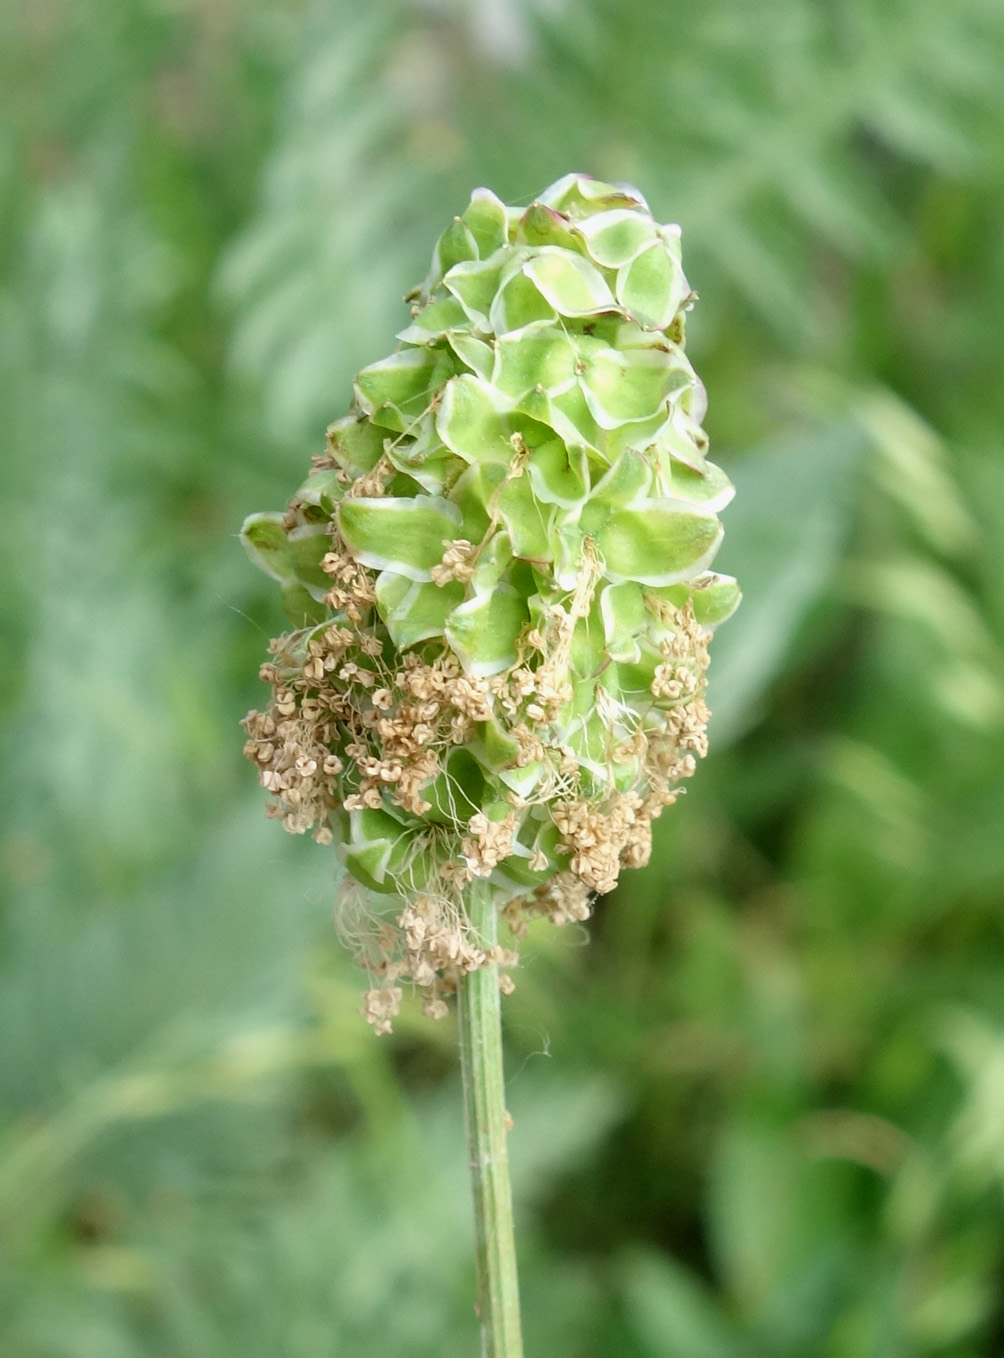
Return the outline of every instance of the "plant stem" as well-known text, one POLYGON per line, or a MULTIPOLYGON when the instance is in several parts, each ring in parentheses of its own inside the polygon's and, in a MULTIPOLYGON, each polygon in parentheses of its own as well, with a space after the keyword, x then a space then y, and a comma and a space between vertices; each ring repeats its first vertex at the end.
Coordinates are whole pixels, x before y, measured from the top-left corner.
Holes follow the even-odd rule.
MULTIPOLYGON (((498 966, 490 965, 462 976, 458 992, 458 1023, 468 1145, 474 1203, 479 1315, 482 1341, 482 1358, 522 1358, 522 1344, 512 1203, 508 1159, 498 966)), ((466 891, 466 906, 477 946, 488 949, 497 943, 498 917, 493 890, 487 881, 475 880, 466 891)))

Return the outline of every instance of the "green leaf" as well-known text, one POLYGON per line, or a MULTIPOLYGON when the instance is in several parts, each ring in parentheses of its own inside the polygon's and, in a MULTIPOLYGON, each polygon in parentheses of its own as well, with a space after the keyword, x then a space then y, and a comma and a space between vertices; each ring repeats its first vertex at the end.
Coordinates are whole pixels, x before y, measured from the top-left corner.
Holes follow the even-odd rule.
POLYGON ((455 826, 458 821, 465 822, 476 812, 481 810, 485 794, 486 782, 483 771, 471 750, 466 747, 459 747, 449 752, 446 769, 424 789, 423 795, 431 804, 431 809, 425 814, 427 819, 455 826))
POLYGON ((387 880, 387 870, 393 844, 386 839, 361 844, 345 843, 338 846, 337 850, 339 858, 349 873, 371 891, 383 894, 393 893, 396 889, 395 882, 387 880))
POLYGON ((561 589, 573 589, 578 581, 580 572, 584 547, 584 533, 576 523, 563 523, 559 522, 551 531, 551 544, 554 563, 554 578, 561 589))
POLYGON ((735 488, 725 472, 714 463, 705 462, 703 469, 698 470, 674 459, 671 465, 670 484, 667 488, 667 496, 700 506, 710 512, 719 512, 731 503, 735 494, 735 488))
POLYGON ((671 392, 681 390, 690 384, 691 378, 686 369, 675 364, 672 355, 661 348, 635 349, 623 351, 603 346, 591 349, 582 355, 586 370, 581 382, 586 402, 597 423, 604 429, 611 429, 626 421, 646 420, 657 414, 671 392))
POLYGON ((251 560, 269 575, 284 585, 301 584, 316 600, 322 598, 331 582, 320 568, 320 560, 330 548, 330 538, 325 524, 309 524, 287 531, 283 525, 284 515, 276 513, 263 513, 249 516, 242 527, 241 540, 251 560))
POLYGON ((481 259, 485 260, 508 241, 508 220, 505 206, 491 190, 483 187, 474 190, 470 203, 462 217, 475 241, 481 259))
POLYGON ((523 215, 517 227, 517 239, 533 246, 549 245, 580 252, 584 247, 583 237, 564 214, 537 202, 531 205, 523 215))
POLYGON ((479 596, 488 595, 497 587, 512 561, 511 543, 506 533, 495 533, 480 552, 477 564, 471 579, 471 589, 479 596))
POLYGON ((540 201, 546 205, 567 213, 576 220, 605 209, 645 206, 643 198, 634 190, 629 190, 577 172, 564 176, 540 195, 540 201))
POLYGON ((463 306, 455 296, 449 296, 432 302, 419 311, 409 326, 398 332, 396 338, 401 341, 419 345, 425 344, 432 339, 443 337, 448 331, 469 325, 469 319, 463 306))
POLYGON ((574 380, 578 355, 570 339, 560 328, 545 323, 501 336, 496 345, 492 384, 513 401, 539 386, 546 392, 564 389, 574 380))
POLYGON ((579 224, 579 230, 585 238, 589 254, 600 265, 610 268, 618 268, 628 263, 656 240, 655 224, 639 212, 623 209, 616 209, 584 218, 579 224))
POLYGON ((616 282, 617 297, 631 315, 643 325, 662 330, 670 325, 689 289, 679 265, 659 240, 619 270, 616 282))
MULTIPOLYGON (((608 780, 607 770, 610 760, 611 747, 613 743, 610 727, 594 710, 590 715, 575 718, 568 724, 565 740, 579 764, 596 776, 597 782, 608 780)), ((590 686, 583 683, 582 687, 588 691, 590 686)))
POLYGON ((378 570, 389 570, 418 582, 430 581, 430 569, 441 561, 445 543, 456 538, 461 514, 455 505, 440 497, 418 495, 412 498, 349 498, 341 502, 337 515, 338 528, 352 556, 362 564, 378 570))
POLYGON ((649 496, 652 485, 652 469, 646 458, 634 449, 628 448, 598 481, 591 492, 589 504, 580 521, 584 531, 592 531, 606 521, 613 509, 630 506, 649 496))
POLYGON ((357 400, 374 424, 399 432, 409 429, 429 406, 434 392, 452 372, 451 362, 444 352, 423 347, 401 350, 381 361, 361 370, 356 379, 355 388, 357 400))
POLYGON ((294 500, 304 506, 323 511, 323 518, 328 518, 339 500, 343 497, 346 487, 340 476, 340 469, 326 468, 322 469, 314 468, 295 493, 294 500))
POLYGON ((498 337, 510 331, 517 330, 538 321, 555 321, 558 315, 531 279, 522 272, 518 272, 502 285, 491 306, 489 317, 491 328, 498 337))
POLYGON ((489 327, 489 315, 500 284, 501 263, 480 261, 460 264, 451 269, 444 279, 445 285, 460 302, 473 323, 485 329, 489 327))
POLYGON ((664 422, 664 406, 655 415, 643 420, 626 422, 605 432, 605 452, 608 463, 613 465, 625 451, 636 451, 641 450, 648 460, 652 437, 664 422))
POLYGON ((519 477, 509 479, 503 487, 498 499, 499 512, 510 538, 513 552, 516 557, 544 564, 553 558, 550 531, 554 511, 543 507, 535 495, 530 481, 525 473, 519 477))
POLYGON ((331 540, 327 524, 307 524, 290 530, 287 535, 288 552, 294 578, 319 597, 329 590, 331 582, 320 566, 321 560, 331 547, 331 540))
POLYGON ((722 526, 714 516, 696 513, 674 501, 654 501, 641 508, 616 510, 596 534, 596 543, 605 563, 607 577, 654 585, 671 584, 687 578, 707 565, 716 552, 722 536, 722 526))
POLYGON ((407 827, 385 810, 373 808, 349 813, 350 832, 344 843, 339 846, 339 856, 347 869, 368 888, 379 893, 389 893, 397 890, 397 884, 388 874, 396 859, 399 866, 406 851, 410 833, 407 827))
POLYGON ((520 406, 530 414, 549 424, 568 445, 583 445, 598 452, 606 445, 606 436, 593 415, 582 388, 581 382, 577 381, 565 391, 556 393, 550 397, 542 393, 535 404, 531 399, 524 399, 520 406))
POLYGON ((742 598, 738 583, 734 578, 709 572, 687 583, 651 589, 650 593, 676 607, 682 607, 691 602, 696 620, 703 626, 711 628, 730 617, 734 613, 742 598))
MULTIPOLYGON (((698 423, 681 405, 673 403, 670 408, 669 418, 653 433, 652 446, 662 458, 680 462, 698 472, 703 472, 708 464, 704 454, 709 441, 698 423)), ((672 465, 669 474, 672 479, 672 465)))
POLYGON ((304 586, 298 582, 282 585, 281 593, 283 609, 295 628, 303 628, 322 621, 329 616, 328 607, 320 601, 304 586))
POLYGON ((496 773, 504 769, 515 765, 520 753, 520 744, 493 718, 481 725, 479 738, 472 747, 479 761, 488 771, 496 773))
POLYGON ((620 662, 637 661, 640 653, 638 639, 649 621, 649 615, 645 605, 641 586, 631 580, 618 584, 608 584, 600 596, 600 608, 604 626, 606 650, 612 659, 620 662))
POLYGON ((456 504, 462 515, 461 529, 458 535, 474 543, 482 542, 492 520, 491 507, 496 498, 498 490, 507 476, 507 469, 501 462, 485 461, 469 465, 451 487, 449 497, 452 503, 456 504))
MULTIPOLYGON (((575 679, 595 680, 608 667, 605 646, 605 632, 602 614, 598 599, 594 597, 589 613, 576 621, 573 631, 569 662, 570 671, 575 679)), ((596 710, 595 693, 590 682, 584 685, 575 683, 572 701, 572 710, 580 716, 592 716, 596 710)))
POLYGON ((463 465, 453 452, 442 443, 436 430, 435 417, 430 411, 417 425, 414 431, 417 437, 400 436, 392 440, 388 438, 385 449, 386 457, 392 466, 419 484, 430 494, 440 494, 445 483, 452 480, 463 465))
POLYGON ((353 479, 357 479, 372 469, 383 453, 386 433, 372 424, 369 420, 355 415, 348 415, 332 423, 327 430, 328 444, 335 459, 349 474, 353 479))
POLYGON ((639 654, 637 659, 616 663, 616 679, 617 691, 621 694, 646 703, 651 703, 651 686, 656 668, 663 658, 660 652, 645 638, 639 641, 639 654))
POLYGON ((484 381, 491 381, 495 356, 491 346, 468 332, 462 331, 451 331, 448 338, 451 347, 463 364, 484 381))
POLYGON ((580 255, 557 247, 542 247, 523 264, 523 271, 550 305, 561 315, 569 317, 592 315, 615 308, 616 302, 604 277, 591 263, 580 255))
POLYGON ((451 581, 442 587, 432 583, 418 583, 391 571, 384 571, 377 577, 376 586, 377 607, 396 646, 408 647, 433 637, 442 636, 448 614, 464 600, 464 585, 458 581, 451 581))
POLYGON ((491 676, 513 665, 516 657, 516 640, 528 617, 525 602, 513 588, 502 583, 492 594, 471 599, 454 610, 446 624, 446 637, 468 672, 477 676, 491 676))
POLYGON ((558 505, 565 508, 572 508, 583 503, 589 492, 588 465, 585 452, 582 448, 569 448, 559 439, 554 439, 533 450, 524 474, 529 476, 536 497, 544 503, 558 505))
POLYGON ((285 529, 283 525, 284 515, 278 512, 255 513, 247 517, 242 526, 240 537, 246 553, 256 566, 277 581, 286 582, 293 580, 294 574, 285 529))
POLYGON ((513 457, 509 426, 497 405, 494 387, 471 375, 463 374, 449 381, 444 390, 436 425, 438 433, 444 444, 467 462, 491 460, 508 465, 513 457))
POLYGON ((475 237, 464 220, 456 216, 438 239, 434 253, 433 271, 436 277, 441 277, 458 263, 478 259, 478 248, 475 237))

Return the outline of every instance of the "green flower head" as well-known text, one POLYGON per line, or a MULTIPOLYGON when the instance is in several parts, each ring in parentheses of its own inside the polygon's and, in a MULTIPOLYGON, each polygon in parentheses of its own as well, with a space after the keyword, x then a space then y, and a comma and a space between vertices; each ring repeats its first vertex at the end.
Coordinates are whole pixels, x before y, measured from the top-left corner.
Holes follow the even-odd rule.
POLYGON ((394 353, 357 374, 352 411, 329 428, 327 447, 284 513, 251 515, 241 535, 252 560, 278 580, 295 629, 275 641, 261 675, 273 688, 267 710, 247 715, 247 750, 286 830, 336 844, 347 873, 343 915, 362 960, 379 982, 367 995, 366 1016, 385 1029, 406 982, 425 990, 427 1012, 439 1014, 459 974, 486 962, 466 931, 462 889, 475 878, 489 878, 516 937, 531 914, 584 919, 592 893, 610 892, 622 867, 643 866, 650 852, 652 820, 674 800, 707 748, 704 694, 709 634, 739 603, 737 582, 709 571, 723 533, 718 514, 734 493, 726 475, 706 458, 704 389, 684 354, 684 315, 695 299, 682 272, 679 228, 656 223, 639 192, 574 173, 551 186, 528 208, 510 208, 484 188, 443 232, 394 353))

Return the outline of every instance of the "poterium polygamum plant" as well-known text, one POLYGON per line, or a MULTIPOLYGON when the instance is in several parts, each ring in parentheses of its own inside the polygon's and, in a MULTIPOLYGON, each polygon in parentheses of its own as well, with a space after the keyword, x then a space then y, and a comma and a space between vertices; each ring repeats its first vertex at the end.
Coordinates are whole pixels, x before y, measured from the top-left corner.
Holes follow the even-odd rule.
POLYGON ((328 444, 284 513, 252 515, 242 534, 251 557, 279 581, 295 629, 273 642, 261 675, 274 689, 267 710, 248 714, 246 749, 274 801, 268 809, 289 831, 336 843, 347 872, 340 917, 371 980, 363 1011, 379 1032, 387 1029, 407 984, 424 992, 426 1013, 438 1017, 464 974, 516 960, 470 927, 468 885, 482 878, 517 939, 531 916, 583 920, 593 893, 610 892, 622 867, 640 867, 649 858, 652 820, 675 799, 706 749, 705 682, 709 633, 739 602, 735 580, 708 572, 723 533, 717 515, 734 493, 726 475, 706 458, 703 388, 684 354, 684 314, 695 300, 681 269, 679 228, 657 224, 638 191, 573 174, 553 185, 528 208, 511 208, 482 188, 442 235, 395 352, 358 373, 353 409, 328 430, 328 444))

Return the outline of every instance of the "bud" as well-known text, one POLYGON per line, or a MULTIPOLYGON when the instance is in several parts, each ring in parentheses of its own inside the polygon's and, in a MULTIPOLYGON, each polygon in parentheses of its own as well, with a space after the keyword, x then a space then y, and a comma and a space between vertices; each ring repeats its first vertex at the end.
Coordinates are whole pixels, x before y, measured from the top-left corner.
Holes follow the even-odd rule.
POLYGON ((438 1013, 460 974, 487 963, 469 936, 462 891, 474 878, 486 878, 517 937, 533 913, 561 921, 585 918, 591 894, 612 891, 622 866, 639 867, 649 859, 652 821, 677 795, 707 747, 705 696, 708 635, 739 603, 736 581, 708 571, 723 534, 718 514, 734 494, 727 477, 706 456, 704 389, 684 354, 684 315, 695 299, 681 268, 679 227, 658 225, 638 191, 571 174, 526 208, 509 208, 484 188, 442 234, 395 353, 357 374, 353 410, 329 428, 327 448, 283 514, 252 515, 241 536, 252 559, 278 581, 295 629, 274 642, 263 675, 273 688, 268 709, 247 715, 247 750, 286 830, 334 842, 347 871, 343 926, 381 991, 368 993, 366 1015, 385 1029, 406 981, 426 991, 427 1012, 438 1013))

